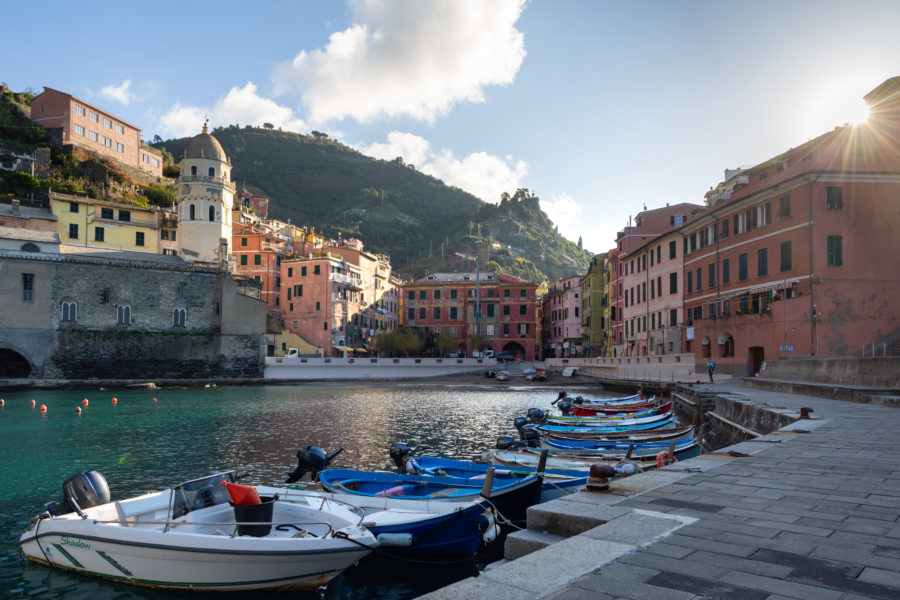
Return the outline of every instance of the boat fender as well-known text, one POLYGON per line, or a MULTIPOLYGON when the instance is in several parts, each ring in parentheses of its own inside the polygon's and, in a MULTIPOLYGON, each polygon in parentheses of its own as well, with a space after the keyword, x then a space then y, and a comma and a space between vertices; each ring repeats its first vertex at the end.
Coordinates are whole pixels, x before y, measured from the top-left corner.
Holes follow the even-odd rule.
POLYGON ((381 533, 376 536, 377 541, 383 546, 392 547, 408 547, 412 545, 414 541, 413 535, 410 533, 381 533))
POLYGON ((619 465, 615 467, 617 473, 624 475, 632 475, 638 473, 638 466, 633 463, 624 463, 626 464, 619 465))
POLYGON ((375 494, 377 496, 391 497, 396 496, 403 496, 408 491, 412 491, 410 490, 416 486, 401 485, 400 485, 380 491, 375 494))
POLYGON ((477 520, 478 529, 482 532, 482 537, 485 544, 488 544, 494 541, 498 536, 500 532, 500 527, 496 522, 493 515, 489 510, 479 516, 477 520))
POLYGON ((405 461, 405 473, 412 475, 417 475, 421 474, 426 471, 415 458, 411 458, 405 461))
POLYGON ((663 451, 658 454, 656 458, 657 467, 661 468, 673 463, 677 462, 677 458, 673 455, 672 455, 667 451, 663 451))

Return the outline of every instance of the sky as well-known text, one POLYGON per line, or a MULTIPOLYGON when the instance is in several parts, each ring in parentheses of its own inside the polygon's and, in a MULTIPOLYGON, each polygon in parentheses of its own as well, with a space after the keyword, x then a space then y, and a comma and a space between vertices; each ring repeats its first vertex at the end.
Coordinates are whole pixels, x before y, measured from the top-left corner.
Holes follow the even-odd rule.
POLYGON ((415 168, 493 203, 523 187, 531 190, 564 236, 599 254, 613 247, 616 234, 637 212, 683 202, 703 204, 705 192, 722 180, 725 169, 752 166, 845 123, 865 118, 863 95, 900 71, 900 3, 895 0, 662 1, 550 0, 257 0, 253 2, 77 2, 50 0, 40 4, 6 3, 0 28, 0 80, 16 91, 51 87, 77 96, 141 128, 146 141, 197 134, 207 117, 211 126, 271 124, 300 134, 318 130, 370 156, 391 160, 398 156, 415 168))

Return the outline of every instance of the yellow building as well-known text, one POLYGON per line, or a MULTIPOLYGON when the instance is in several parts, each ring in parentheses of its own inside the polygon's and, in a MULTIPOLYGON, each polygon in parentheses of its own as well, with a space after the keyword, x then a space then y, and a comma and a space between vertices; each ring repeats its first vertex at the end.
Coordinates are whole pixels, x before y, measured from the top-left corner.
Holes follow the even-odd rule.
POLYGON ((65 194, 50 192, 50 205, 51 211, 57 219, 57 230, 62 244, 153 253, 159 253, 159 221, 158 210, 65 194))

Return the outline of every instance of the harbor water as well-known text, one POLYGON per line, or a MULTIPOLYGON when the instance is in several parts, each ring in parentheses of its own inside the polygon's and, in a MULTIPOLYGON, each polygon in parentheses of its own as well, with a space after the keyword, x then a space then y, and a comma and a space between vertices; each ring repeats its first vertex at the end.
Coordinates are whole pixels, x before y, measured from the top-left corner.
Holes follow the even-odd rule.
MULTIPOLYGON (((531 385, 507 386, 488 379, 484 383, 314 383, 297 386, 225 387, 203 389, 32 391, 0 394, 5 401, 0 420, 0 598, 103 599, 197 598, 197 593, 165 592, 90 578, 29 563, 19 554, 18 539, 31 517, 43 511, 45 502, 61 499, 62 481, 79 472, 94 468, 106 477, 114 500, 162 489, 212 471, 237 468, 250 474, 244 483, 279 485, 295 466, 297 449, 316 444, 330 453, 344 447, 332 467, 394 470, 387 451, 391 443, 400 441, 429 454, 471 460, 493 445, 497 435, 513 433, 512 419, 533 406, 548 410, 560 387, 531 385)), ((371 555, 331 582, 324 590, 290 597, 337 599, 383 598, 405 600, 471 575, 503 550, 496 548, 474 561, 459 564, 430 566, 371 555)), ((578 394, 605 396, 600 390, 579 389, 578 394)))

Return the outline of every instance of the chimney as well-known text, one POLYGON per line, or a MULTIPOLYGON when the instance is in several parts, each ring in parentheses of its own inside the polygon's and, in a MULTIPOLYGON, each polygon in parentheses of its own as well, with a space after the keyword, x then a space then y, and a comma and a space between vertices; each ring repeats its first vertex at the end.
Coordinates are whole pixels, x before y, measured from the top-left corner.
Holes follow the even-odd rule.
POLYGON ((20 202, 18 199, 12 199, 11 204, 11 212, 13 216, 18 216, 19 214, 20 202))

